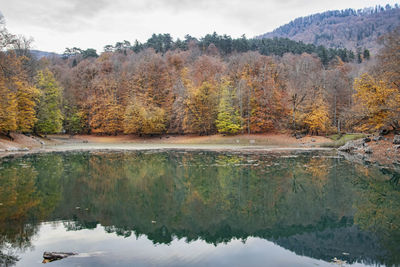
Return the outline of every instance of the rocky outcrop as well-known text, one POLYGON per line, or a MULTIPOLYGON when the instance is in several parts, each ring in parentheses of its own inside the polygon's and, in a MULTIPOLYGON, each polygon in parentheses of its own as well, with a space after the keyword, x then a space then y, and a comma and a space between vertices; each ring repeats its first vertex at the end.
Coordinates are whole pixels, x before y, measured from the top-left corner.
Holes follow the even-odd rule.
POLYGON ((400 135, 395 135, 393 139, 393 144, 397 144, 396 145, 400 144, 400 135))
POLYGON ((372 154, 373 152, 372 148, 368 146, 366 148, 365 146, 364 153, 368 154, 372 154))
POLYGON ((355 152, 362 149, 366 146, 365 140, 364 139, 360 139, 358 140, 348 141, 346 144, 338 148, 339 151, 351 153, 355 152))
POLYGON ((371 139, 376 142, 384 139, 383 136, 379 135, 377 136, 375 136, 371 139))

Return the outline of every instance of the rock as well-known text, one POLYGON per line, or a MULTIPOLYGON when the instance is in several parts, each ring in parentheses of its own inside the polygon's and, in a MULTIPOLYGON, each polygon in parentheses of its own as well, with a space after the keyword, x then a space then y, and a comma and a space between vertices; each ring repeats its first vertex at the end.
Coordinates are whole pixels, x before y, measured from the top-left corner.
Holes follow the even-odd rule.
POLYGON ((29 151, 29 148, 25 147, 19 150, 23 151, 29 151))
POLYGON ((400 145, 396 145, 392 147, 396 150, 399 150, 400 149, 400 145))
POLYGON ((362 139, 358 139, 360 140, 349 141, 344 145, 338 148, 339 151, 348 152, 350 153, 356 150, 362 149, 364 147, 365 141, 362 139))
POLYGON ((300 139, 304 137, 306 135, 299 133, 294 133, 291 135, 297 139, 300 139))
POLYGON ((395 135, 393 139, 393 144, 400 144, 400 135, 395 135))
POLYGON ((10 147, 5 150, 8 152, 14 152, 19 151, 19 149, 15 147, 10 147))
POLYGON ((369 147, 367 147, 364 149, 364 153, 368 154, 372 154, 373 152, 372 148, 368 146, 369 147))
POLYGON ((371 139, 368 137, 366 137, 363 139, 365 143, 371 142, 371 139))
POLYGON ((383 138, 383 137, 379 135, 377 136, 375 136, 371 139, 376 142, 384 139, 383 138))
POLYGON ((389 134, 389 130, 385 129, 383 129, 379 131, 379 135, 382 135, 380 136, 385 135, 389 134))
POLYGON ((304 137, 304 135, 300 134, 296 134, 295 137, 296 139, 300 139, 304 137))

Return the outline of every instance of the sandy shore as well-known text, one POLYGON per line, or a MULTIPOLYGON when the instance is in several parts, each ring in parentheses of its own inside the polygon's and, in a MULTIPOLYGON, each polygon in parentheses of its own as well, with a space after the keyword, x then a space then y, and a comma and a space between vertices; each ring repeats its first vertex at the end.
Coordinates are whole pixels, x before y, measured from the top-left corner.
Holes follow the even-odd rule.
POLYGON ((148 138, 141 138, 134 136, 125 135, 117 136, 105 136, 83 135, 74 136, 64 135, 51 135, 46 138, 30 137, 19 134, 13 134, 14 142, 4 138, 0 139, 0 157, 19 154, 20 155, 36 153, 76 151, 116 151, 159 150, 201 150, 220 151, 263 152, 286 151, 312 151, 316 150, 327 151, 332 150, 328 148, 321 148, 320 145, 331 141, 330 139, 318 136, 314 137, 309 136, 299 139, 283 134, 251 135, 223 136, 224 135, 202 136, 168 136, 148 138))

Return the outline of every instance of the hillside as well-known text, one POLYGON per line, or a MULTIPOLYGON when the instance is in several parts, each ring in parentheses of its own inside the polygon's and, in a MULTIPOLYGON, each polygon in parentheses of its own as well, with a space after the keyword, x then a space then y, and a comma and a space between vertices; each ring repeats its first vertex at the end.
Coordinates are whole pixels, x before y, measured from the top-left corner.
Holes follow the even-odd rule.
POLYGON ((358 47, 370 49, 375 53, 378 48, 376 41, 377 37, 394 30, 396 27, 400 26, 400 9, 398 5, 392 7, 388 5, 384 8, 379 6, 357 10, 352 9, 328 11, 304 17, 297 18, 289 23, 278 28, 271 32, 259 36, 256 38, 265 38, 282 37, 311 44, 335 48, 339 47, 350 49, 354 49, 358 47))

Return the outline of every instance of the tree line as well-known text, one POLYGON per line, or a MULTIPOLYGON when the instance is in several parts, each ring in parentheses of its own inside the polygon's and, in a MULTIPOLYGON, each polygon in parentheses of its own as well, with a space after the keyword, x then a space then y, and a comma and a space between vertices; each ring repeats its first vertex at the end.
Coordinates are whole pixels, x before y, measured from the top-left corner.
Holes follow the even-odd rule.
MULTIPOLYGON (((315 51, 287 52, 283 43, 276 46, 284 52, 267 55, 257 50, 226 50, 223 36, 214 35, 216 39, 205 37, 200 41, 192 40, 187 43, 187 47, 171 49, 168 45, 168 35, 153 35, 152 46, 147 45, 136 50, 127 42, 106 49, 99 57, 93 49, 82 50, 77 48, 69 49, 63 57, 50 57, 37 60, 29 54, 30 40, 12 35, 3 26, 0 56, 0 132, 7 134, 13 131, 41 134, 64 132, 72 134, 84 133, 153 135, 158 134, 194 134, 205 135, 219 133, 229 134, 248 133, 261 133, 291 130, 319 134, 358 130, 375 130, 385 127, 398 128, 399 94, 398 56, 398 31, 381 39, 383 48, 376 61, 369 60, 369 54, 360 53, 361 61, 346 61, 338 54, 333 56, 326 62, 315 51), (366 69, 370 73, 359 76, 366 69), (157 43, 160 37, 166 39, 157 43)), ((283 39, 263 40, 273 43, 283 39)))
MULTIPOLYGON (((211 50, 217 50, 223 56, 229 55, 233 53, 242 53, 250 51, 256 51, 263 55, 275 55, 282 56, 286 53, 300 54, 304 53, 315 54, 319 57, 325 66, 332 60, 338 57, 345 62, 350 62, 361 58, 356 56, 352 50, 337 48, 330 48, 328 49, 323 46, 316 46, 312 44, 308 44, 291 40, 287 38, 260 39, 254 38, 248 40, 244 34, 241 38, 233 38, 228 35, 219 35, 215 32, 212 34, 208 34, 202 38, 198 39, 189 35, 185 36, 184 40, 177 39, 175 42, 170 34, 153 34, 144 44, 136 40, 133 44, 126 40, 118 42, 114 45, 106 45, 103 52, 118 52, 127 54, 127 51, 131 50, 137 53, 146 49, 150 48, 154 49, 156 53, 164 53, 175 50, 186 51, 191 47, 196 46, 203 52, 211 50)), ((74 46, 73 48, 66 48, 63 57, 66 58, 79 55, 84 58, 93 57, 99 57, 94 49, 89 49, 83 50, 74 46)), ((369 53, 368 49, 364 49, 364 53, 369 53)), ((361 54, 361 51, 356 52, 361 54)))

